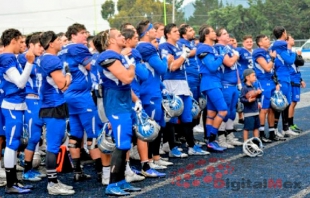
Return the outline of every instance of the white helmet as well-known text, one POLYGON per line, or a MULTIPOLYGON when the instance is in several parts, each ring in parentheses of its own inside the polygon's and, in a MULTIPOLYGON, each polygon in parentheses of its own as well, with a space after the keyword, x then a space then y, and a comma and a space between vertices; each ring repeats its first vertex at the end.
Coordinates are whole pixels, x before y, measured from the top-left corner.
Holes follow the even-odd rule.
POLYGON ((156 122, 156 121, 152 119, 143 111, 136 112, 136 114, 137 117, 135 127, 134 127, 137 137, 142 140, 148 142, 152 142, 158 135, 160 128, 160 127, 156 122))
POLYGON ((162 105, 164 109, 171 118, 180 116, 183 112, 184 106, 182 99, 178 96, 173 94, 164 94, 163 96, 162 105))
POLYGON ((199 99, 198 103, 199 101, 199 106, 201 110, 204 110, 206 108, 207 102, 206 95, 205 97, 202 93, 199 98, 199 99))
POLYGON ((32 164, 33 168, 38 168, 40 166, 41 162, 41 157, 39 152, 35 152, 33 158, 32 164))
POLYGON ((271 107, 276 110, 276 111, 281 112, 288 106, 288 102, 286 96, 280 91, 275 91, 273 96, 271 98, 271 107))
POLYGON ((115 146, 116 147, 112 137, 112 129, 109 129, 109 122, 105 123, 100 133, 97 138, 97 145, 98 147, 101 152, 106 154, 110 154, 115 150, 115 146))
POLYGON ((191 112, 193 118, 196 118, 200 112, 201 110, 199 105, 197 101, 191 96, 192 103, 192 107, 191 112))
POLYGON ((240 100, 239 98, 238 100, 237 107, 237 111, 238 113, 242 113, 244 109, 244 105, 240 100))
POLYGON ((243 143, 243 152, 250 157, 262 156, 263 154, 263 145, 260 139, 256 137, 254 137, 247 140, 243 143))

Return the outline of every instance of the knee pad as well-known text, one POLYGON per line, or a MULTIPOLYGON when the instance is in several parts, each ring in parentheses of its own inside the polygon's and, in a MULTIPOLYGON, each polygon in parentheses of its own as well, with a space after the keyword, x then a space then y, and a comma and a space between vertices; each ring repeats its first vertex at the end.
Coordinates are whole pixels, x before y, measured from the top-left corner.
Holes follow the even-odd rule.
POLYGON ((207 120, 208 119, 214 120, 215 117, 207 116, 207 120))
POLYGON ((73 136, 70 136, 69 139, 68 148, 81 148, 82 142, 83 139, 78 138, 73 136), (76 142, 74 143, 70 143, 70 140, 74 140, 76 142))
POLYGON ((96 139, 97 138, 87 138, 87 147, 89 150, 97 148, 96 139), (89 146, 90 141, 91 143, 89 146))

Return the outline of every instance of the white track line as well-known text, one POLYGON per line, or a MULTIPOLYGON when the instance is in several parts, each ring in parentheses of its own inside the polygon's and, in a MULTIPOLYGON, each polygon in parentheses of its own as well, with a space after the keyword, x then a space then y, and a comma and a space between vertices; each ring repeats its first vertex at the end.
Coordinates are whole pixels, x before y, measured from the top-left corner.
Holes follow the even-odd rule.
MULTIPOLYGON (((182 177, 186 174, 188 174, 192 175, 198 170, 205 170, 209 167, 213 166, 214 167, 220 164, 230 162, 238 159, 245 156, 246 155, 242 153, 231 157, 227 159, 221 160, 215 163, 210 163, 209 165, 202 167, 196 168, 188 172, 182 174, 176 175, 182 177)), ((156 184, 151 185, 153 186, 148 186, 144 187, 142 191, 135 193, 131 193, 130 197, 134 197, 140 195, 169 184, 176 180, 173 178, 167 178, 167 179, 163 181, 156 184)), ((280 144, 282 144, 290 141, 297 138, 301 137, 310 133, 310 130, 306 130, 308 131, 303 132, 298 136, 292 137, 288 139, 285 141, 280 141, 269 144, 268 145, 264 147, 264 150, 271 148, 280 144)), ((310 192, 310 188, 309 186, 307 191, 308 193, 310 192)))

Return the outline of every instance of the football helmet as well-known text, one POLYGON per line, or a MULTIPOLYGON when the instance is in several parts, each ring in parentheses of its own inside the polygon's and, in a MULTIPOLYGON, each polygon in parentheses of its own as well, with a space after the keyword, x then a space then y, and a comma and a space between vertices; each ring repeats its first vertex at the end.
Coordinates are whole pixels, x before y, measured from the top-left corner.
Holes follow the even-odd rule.
POLYGON ((240 99, 238 99, 237 107, 237 111, 238 113, 242 113, 244 109, 244 105, 241 101, 240 103, 240 99))
POLYGON ((20 143, 19 148, 18 150, 20 151, 24 151, 28 144, 29 134, 28 130, 28 126, 24 125, 23 128, 23 133, 20 139, 20 143))
POLYGON ((276 111, 281 112, 288 106, 288 102, 286 96, 280 91, 275 91, 273 96, 271 98, 271 107, 276 110, 276 111))
POLYGON ((99 149, 102 153, 109 154, 110 154, 115 150, 115 146, 116 147, 112 137, 112 129, 109 129, 109 122, 105 123, 97 138, 97 145, 99 149))
POLYGON ((156 121, 150 118, 144 111, 139 111, 141 112, 136 112, 136 122, 134 128, 135 132, 137 137, 142 140, 148 142, 152 142, 158 135, 160 128, 160 127, 156 122, 156 121))
POLYGON ((184 106, 182 99, 178 96, 173 94, 163 94, 163 96, 162 105, 165 111, 171 118, 180 116, 183 112, 184 106))
POLYGON ((263 145, 260 139, 256 137, 254 137, 247 140, 243 143, 243 152, 250 157, 262 156, 263 154, 263 145))
POLYGON ((191 112, 193 118, 196 118, 197 117, 201 110, 198 102, 191 96, 192 103, 192 107, 191 112))
POLYGON ((201 94, 198 100, 199 100, 198 103, 199 101, 199 106, 201 110, 205 109, 207 104, 206 96, 202 94, 201 94))

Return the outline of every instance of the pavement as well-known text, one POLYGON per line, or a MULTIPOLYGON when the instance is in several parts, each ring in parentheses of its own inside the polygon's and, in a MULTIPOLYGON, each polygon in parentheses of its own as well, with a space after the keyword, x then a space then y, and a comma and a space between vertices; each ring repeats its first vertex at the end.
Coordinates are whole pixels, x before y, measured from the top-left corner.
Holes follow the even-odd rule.
MULTIPOLYGON (((183 159, 171 159, 174 165, 163 171, 168 175, 163 178, 148 178, 141 182, 132 184, 142 188, 142 192, 132 193, 130 197, 163 197, 167 198, 203 197, 218 197, 225 198, 238 197, 265 198, 284 197, 294 197, 299 198, 306 197, 310 197, 310 124, 310 63, 307 63, 301 70, 302 76, 308 87, 302 89, 301 100, 296 109, 294 120, 297 125, 304 130, 300 135, 282 142, 277 142, 265 145, 263 157, 254 158, 246 157, 243 153, 241 147, 230 149, 222 153, 212 153, 206 156, 193 156, 183 159)), ((105 188, 101 183, 97 182, 93 164, 91 163, 84 163, 84 171, 94 177, 90 180, 85 182, 73 182, 73 173, 59 174, 59 179, 64 183, 74 186, 76 193, 73 197, 106 197, 104 193, 105 188)), ((32 193, 28 195, 5 195, 3 186, 0 191, 0 197, 37 197, 35 198, 58 197, 56 196, 49 196, 46 189, 47 179, 42 180, 44 181, 30 183, 36 186, 32 193)), ((203 139, 203 134, 199 133, 195 135, 197 139, 203 139)), ((234 134, 241 139, 242 133, 238 132, 234 134)), ((133 161, 133 166, 138 162, 133 161)), ((239 128, 243 126, 237 125, 239 128)), ((184 149, 187 150, 184 144, 184 149)))

